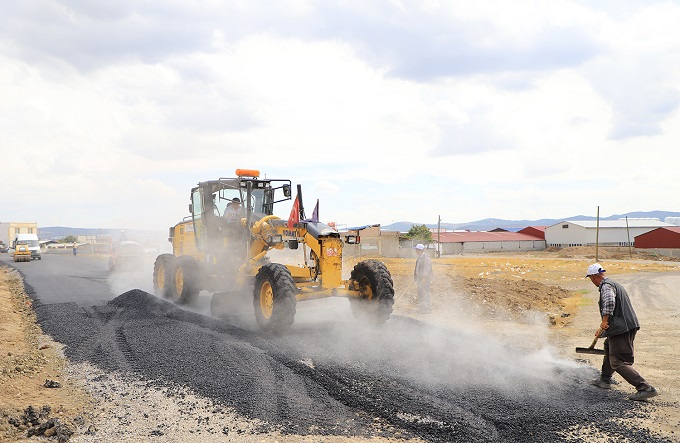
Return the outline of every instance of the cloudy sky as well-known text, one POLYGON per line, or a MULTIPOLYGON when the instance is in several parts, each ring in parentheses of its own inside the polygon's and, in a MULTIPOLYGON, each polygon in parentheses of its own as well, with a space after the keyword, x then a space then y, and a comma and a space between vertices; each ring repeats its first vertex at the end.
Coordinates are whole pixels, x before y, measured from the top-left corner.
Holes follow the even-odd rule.
MULTIPOLYGON (((287 178, 302 185, 308 215, 317 197, 321 201, 321 219, 351 226, 407 220, 421 223, 464 222, 490 217, 513 219, 560 218, 579 214, 603 216, 631 211, 678 210, 678 177, 680 149, 680 3, 668 1, 367 1, 119 0, 111 3, 86 0, 24 0, 4 3, 0 21, 0 221, 37 221, 40 226, 165 229, 187 215, 190 188, 200 181, 233 176, 235 168, 257 168, 269 178, 287 178)), ((276 213, 285 218, 291 207, 287 201, 276 213)))

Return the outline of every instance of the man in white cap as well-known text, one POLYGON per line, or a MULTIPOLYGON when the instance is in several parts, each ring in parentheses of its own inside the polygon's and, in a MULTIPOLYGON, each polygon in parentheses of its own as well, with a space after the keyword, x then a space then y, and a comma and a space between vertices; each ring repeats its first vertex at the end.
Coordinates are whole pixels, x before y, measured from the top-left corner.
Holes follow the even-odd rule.
POLYGON ((417 244, 414 249, 415 249, 418 256, 414 271, 414 280, 417 285, 417 293, 419 305, 419 313, 431 313, 430 296, 430 290, 431 280, 433 273, 430 258, 428 254, 424 253, 425 247, 423 244, 417 244))
POLYGON ((603 276, 606 271, 597 262, 588 267, 586 277, 590 279, 593 284, 599 288, 600 295, 598 303, 602 321, 596 332, 597 336, 606 337, 604 343, 604 356, 601 371, 601 376, 593 381, 594 386, 610 390, 612 382, 611 377, 616 371, 625 380, 636 388, 637 392, 628 397, 633 400, 644 400, 658 395, 657 390, 646 381, 632 366, 634 362, 634 341, 636 333, 640 326, 626 290, 619 284, 603 276))

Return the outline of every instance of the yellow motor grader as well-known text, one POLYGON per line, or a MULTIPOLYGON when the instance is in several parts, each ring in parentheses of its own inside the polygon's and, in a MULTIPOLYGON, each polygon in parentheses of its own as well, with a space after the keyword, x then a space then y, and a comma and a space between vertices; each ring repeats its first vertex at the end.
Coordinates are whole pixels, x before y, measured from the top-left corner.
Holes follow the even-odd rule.
MULTIPOLYGON (((259 171, 237 169, 234 177, 202 182, 191 190, 189 216, 169 230, 169 240, 172 244, 173 254, 160 254, 154 263, 153 282, 156 294, 179 304, 191 304, 203 289, 212 293, 211 311, 215 317, 228 317, 223 300, 231 294, 252 292, 256 321, 265 332, 279 333, 287 330, 293 323, 298 301, 332 297, 348 297, 354 316, 373 323, 385 323, 392 311, 394 291, 391 275, 383 263, 375 260, 366 260, 355 265, 348 280, 342 278, 342 256, 343 240, 338 230, 315 220, 305 220, 300 185, 293 206, 293 211, 297 216, 284 220, 273 214, 275 205, 292 199, 291 180, 260 178, 259 171), (274 250, 297 250, 301 260, 295 265, 271 262, 268 252, 274 250)), ((345 243, 359 243, 359 236, 345 236, 345 243)))

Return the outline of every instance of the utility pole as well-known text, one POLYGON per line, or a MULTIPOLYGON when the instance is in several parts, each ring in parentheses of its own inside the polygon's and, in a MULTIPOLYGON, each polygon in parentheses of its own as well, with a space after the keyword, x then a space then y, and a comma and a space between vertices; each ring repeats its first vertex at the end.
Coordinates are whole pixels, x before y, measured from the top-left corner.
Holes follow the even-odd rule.
POLYGON ((438 259, 441 255, 441 250, 440 235, 441 217, 439 214, 438 219, 437 238, 437 243, 438 241, 437 248, 437 257, 438 259))
POLYGON ((596 227, 596 254, 595 261, 597 262, 599 261, 598 257, 599 257, 598 253, 599 243, 599 206, 597 206, 597 210, 596 227))
POLYGON ((629 257, 632 258, 632 251, 630 239, 630 233, 629 228, 628 217, 627 216, 625 217, 626 221, 627 235, 628 241, 629 257))

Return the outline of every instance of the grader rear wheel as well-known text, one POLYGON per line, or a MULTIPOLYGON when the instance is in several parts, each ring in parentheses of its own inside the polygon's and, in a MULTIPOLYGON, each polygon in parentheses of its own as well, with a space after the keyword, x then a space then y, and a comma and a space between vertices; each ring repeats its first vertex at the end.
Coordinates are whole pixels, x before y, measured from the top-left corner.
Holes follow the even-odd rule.
POLYGON ((296 288, 289 270, 281 264, 268 264, 261 267, 256 276, 253 297, 253 304, 257 323, 265 332, 276 333, 281 333, 287 330, 293 323, 296 309, 296 288))
POLYGON ((156 296, 166 298, 170 298, 170 271, 175 260, 175 256, 171 254, 161 254, 155 260, 153 274, 153 285, 156 296))
POLYGON ((359 263, 355 266, 351 274, 351 280, 355 282, 355 287, 361 294, 359 298, 354 297, 350 298, 350 306, 355 318, 377 324, 381 324, 385 323, 391 314, 394 301, 394 291, 392 278, 386 266, 381 262, 374 260, 368 260, 359 263))

